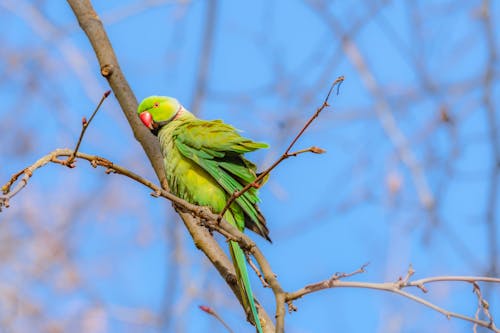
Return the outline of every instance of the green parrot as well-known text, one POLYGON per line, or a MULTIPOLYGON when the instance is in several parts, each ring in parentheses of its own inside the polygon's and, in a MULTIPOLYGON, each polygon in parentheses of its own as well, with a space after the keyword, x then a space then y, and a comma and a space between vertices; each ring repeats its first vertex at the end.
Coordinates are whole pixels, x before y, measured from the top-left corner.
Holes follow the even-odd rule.
MULTIPOLYGON (((197 118, 187 110, 174 98, 162 96, 151 96, 144 99, 138 107, 138 113, 142 123, 158 137, 164 161, 166 176, 170 189, 177 196, 193 204, 209 207, 214 213, 221 213, 231 195, 256 179, 256 165, 244 158, 243 154, 262 148, 268 148, 267 144, 253 141, 240 135, 235 128, 219 120, 206 121, 197 118)), ((235 200, 224 214, 224 218, 242 232, 246 227, 270 241, 268 228, 264 217, 258 208, 258 190, 251 188, 235 200)), ((245 307, 250 308, 257 331, 261 333, 262 329, 256 308, 247 270, 245 254, 237 242, 229 241, 229 247, 238 280, 238 284, 245 307)))

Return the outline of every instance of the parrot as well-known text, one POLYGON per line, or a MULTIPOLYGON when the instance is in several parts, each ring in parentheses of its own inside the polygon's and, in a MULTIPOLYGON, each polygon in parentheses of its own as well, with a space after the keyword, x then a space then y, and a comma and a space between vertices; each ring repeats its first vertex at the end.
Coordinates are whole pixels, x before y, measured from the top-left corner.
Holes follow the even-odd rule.
MULTIPOLYGON (((216 214, 221 213, 232 194, 255 180, 257 176, 256 165, 244 157, 245 153, 268 147, 266 143, 256 142, 242 136, 234 127, 219 120, 201 120, 190 112, 175 98, 164 96, 150 96, 141 101, 137 110, 138 116, 144 125, 158 138, 163 158, 167 182, 173 194, 193 204, 209 207, 216 214)), ((224 213, 223 218, 243 232, 246 227, 271 242, 265 218, 258 207, 258 188, 251 187, 248 191, 236 198, 224 213)), ((262 333, 262 328, 256 308, 248 274, 245 254, 237 242, 229 240, 229 249, 237 277, 237 281, 244 307, 249 309, 257 332, 262 333)))

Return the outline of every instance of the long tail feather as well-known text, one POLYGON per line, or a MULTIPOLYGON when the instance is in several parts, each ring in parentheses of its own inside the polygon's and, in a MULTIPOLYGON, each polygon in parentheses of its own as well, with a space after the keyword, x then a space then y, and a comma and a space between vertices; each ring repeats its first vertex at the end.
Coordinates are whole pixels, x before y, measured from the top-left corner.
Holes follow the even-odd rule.
POLYGON ((263 333, 259 318, 256 308, 252 291, 250 284, 246 263, 246 259, 245 255, 243 251, 237 242, 230 241, 230 251, 233 261, 238 278, 238 280, 243 299, 247 306, 249 306, 252 312, 254 322, 258 333, 263 333))

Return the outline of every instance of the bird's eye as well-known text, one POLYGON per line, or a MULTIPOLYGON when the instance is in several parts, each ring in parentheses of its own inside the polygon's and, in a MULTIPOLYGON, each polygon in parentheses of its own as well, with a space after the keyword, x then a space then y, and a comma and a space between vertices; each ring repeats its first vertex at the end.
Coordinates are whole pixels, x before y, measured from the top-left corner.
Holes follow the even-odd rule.
POLYGON ((156 101, 153 105, 154 108, 158 108, 159 107, 159 103, 157 102, 156 101))

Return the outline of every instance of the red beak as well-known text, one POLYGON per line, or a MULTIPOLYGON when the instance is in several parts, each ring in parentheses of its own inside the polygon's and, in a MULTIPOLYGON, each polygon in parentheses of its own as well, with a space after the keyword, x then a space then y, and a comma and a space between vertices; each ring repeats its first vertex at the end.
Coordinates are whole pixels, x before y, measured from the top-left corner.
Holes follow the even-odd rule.
POLYGON ((151 130, 153 130, 153 120, 151 114, 147 111, 141 112, 139 116, 143 124, 151 130))

